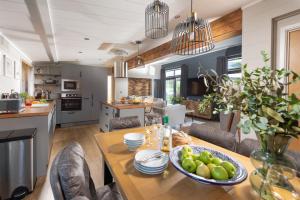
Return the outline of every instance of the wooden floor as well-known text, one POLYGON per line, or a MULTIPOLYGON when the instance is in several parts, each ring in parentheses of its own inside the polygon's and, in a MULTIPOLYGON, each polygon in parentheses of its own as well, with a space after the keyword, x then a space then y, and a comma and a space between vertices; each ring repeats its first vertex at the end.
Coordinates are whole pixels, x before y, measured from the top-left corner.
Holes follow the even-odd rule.
MULTIPOLYGON (((94 139, 94 134, 98 133, 98 125, 85 125, 83 126, 77 126, 66 128, 60 128, 56 129, 54 137, 53 142, 50 159, 49 166, 51 166, 53 160, 59 151, 64 147, 70 143, 74 141, 79 142, 82 146, 86 154, 86 159, 90 169, 92 178, 93 178, 96 188, 104 185, 103 181, 102 159, 101 154, 94 139)), ((34 192, 25 199, 33 200, 54 200, 49 180, 49 176, 45 177, 40 177, 37 182, 34 192)), ((49 168, 48 171, 49 174, 49 168)))

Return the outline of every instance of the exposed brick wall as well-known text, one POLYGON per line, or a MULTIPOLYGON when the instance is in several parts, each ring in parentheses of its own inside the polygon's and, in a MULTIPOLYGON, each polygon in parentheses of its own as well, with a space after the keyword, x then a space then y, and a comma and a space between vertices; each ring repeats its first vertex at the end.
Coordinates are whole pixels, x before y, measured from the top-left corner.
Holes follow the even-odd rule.
POLYGON ((128 94, 129 96, 133 95, 140 96, 150 96, 152 92, 152 81, 151 79, 137 78, 128 78, 128 94))

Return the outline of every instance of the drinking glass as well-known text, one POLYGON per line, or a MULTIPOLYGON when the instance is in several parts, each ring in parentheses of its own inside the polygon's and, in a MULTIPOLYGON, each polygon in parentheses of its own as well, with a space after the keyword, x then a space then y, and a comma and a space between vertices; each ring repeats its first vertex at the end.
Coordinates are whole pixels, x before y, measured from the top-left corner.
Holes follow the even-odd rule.
POLYGON ((151 124, 145 123, 145 127, 146 135, 145 134, 146 138, 146 144, 147 146, 151 146, 152 145, 151 138, 152 131, 150 125, 151 124))
POLYGON ((261 192, 261 196, 263 199, 270 200, 300 200, 300 198, 299 194, 296 189, 297 185, 299 185, 299 179, 296 175, 296 171, 292 168, 281 165, 276 164, 271 166, 270 166, 267 172, 266 179, 262 187, 261 192))

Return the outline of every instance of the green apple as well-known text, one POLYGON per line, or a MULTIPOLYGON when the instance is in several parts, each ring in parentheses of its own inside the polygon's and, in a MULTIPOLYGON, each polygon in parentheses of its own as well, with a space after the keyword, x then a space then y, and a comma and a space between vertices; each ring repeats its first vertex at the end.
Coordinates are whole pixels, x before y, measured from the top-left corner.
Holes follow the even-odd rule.
POLYGON ((223 161, 221 164, 222 167, 224 167, 228 174, 229 178, 232 178, 236 173, 236 167, 231 163, 227 161, 223 161))
POLYGON ((182 162, 182 165, 183 169, 184 169, 189 172, 192 173, 194 173, 195 172, 197 168, 196 163, 192 160, 194 159, 189 158, 185 158, 182 162))
POLYGON ((194 159, 192 157, 192 153, 184 151, 181 151, 180 161, 181 160, 182 162, 185 158, 189 158, 194 159))
POLYGON ((211 172, 213 170, 211 169, 215 167, 218 166, 212 163, 210 163, 206 166, 210 169, 211 172))
POLYGON ((211 153, 207 151, 204 151, 200 153, 200 159, 204 164, 208 164, 212 162, 212 159, 213 157, 211 153))
POLYGON ((212 163, 216 165, 219 165, 224 161, 220 159, 221 158, 213 157, 212 162, 212 163))
POLYGON ((197 167, 202 164, 204 164, 202 161, 198 160, 194 160, 194 162, 195 162, 197 167))
POLYGON ((201 164, 197 167, 196 173, 197 175, 205 178, 210 179, 211 175, 209 168, 204 164, 203 163, 201 164))
POLYGON ((199 160, 200 160, 200 154, 192 154, 192 157, 194 161, 199 160))
POLYGON ((182 152, 186 152, 192 154, 193 154, 193 151, 191 147, 187 145, 186 145, 182 148, 182 152))
POLYGON ((212 168, 211 174, 214 179, 219 180, 228 180, 228 174, 225 168, 221 166, 216 166, 212 168))

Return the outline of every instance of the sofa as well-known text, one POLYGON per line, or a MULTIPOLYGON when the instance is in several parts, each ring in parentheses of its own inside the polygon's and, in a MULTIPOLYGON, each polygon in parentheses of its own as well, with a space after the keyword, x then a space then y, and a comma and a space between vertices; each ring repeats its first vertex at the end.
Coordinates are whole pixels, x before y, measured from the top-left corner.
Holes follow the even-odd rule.
POLYGON ((207 109, 203 112, 199 112, 198 107, 201 100, 184 100, 182 104, 185 105, 187 110, 195 110, 193 111, 195 112, 186 114, 189 116, 202 118, 212 120, 210 119, 214 119, 213 110, 212 106, 207 107, 207 109))

